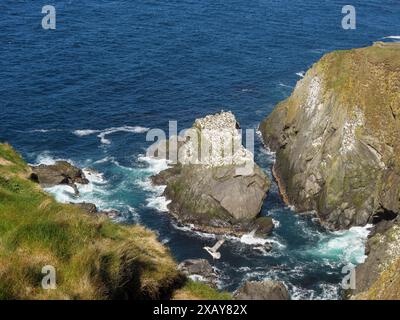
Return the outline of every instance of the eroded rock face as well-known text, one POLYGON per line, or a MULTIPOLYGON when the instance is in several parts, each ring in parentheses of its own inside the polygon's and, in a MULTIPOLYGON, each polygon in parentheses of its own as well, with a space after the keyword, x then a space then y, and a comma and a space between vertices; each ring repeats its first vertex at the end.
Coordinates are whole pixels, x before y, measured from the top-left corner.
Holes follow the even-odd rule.
POLYGON ((235 292, 234 297, 235 300, 289 300, 290 296, 288 291, 285 285, 281 282, 277 281, 266 280, 264 281, 246 281, 242 287, 241 287, 235 292))
MULTIPOLYGON (((215 233, 231 233, 239 235, 249 231, 255 226, 254 221, 261 209, 262 204, 270 187, 270 182, 267 177, 257 165, 251 162, 251 166, 247 166, 248 161, 252 161, 252 155, 240 145, 234 152, 226 157, 217 152, 213 154, 203 162, 192 159, 195 147, 193 139, 189 139, 179 147, 180 158, 179 163, 151 178, 153 183, 159 185, 167 185, 164 194, 171 202, 168 207, 176 219, 185 224, 193 224, 200 230, 215 233), (242 167, 251 168, 250 171, 241 172, 242 167), (187 159, 194 160, 188 163, 187 159)), ((214 150, 218 150, 220 141, 233 140, 238 138, 236 121, 232 113, 222 113, 196 120, 193 129, 201 135, 201 141, 206 141, 214 150), (213 128, 217 129, 217 135, 213 136, 213 128), (203 134, 202 130, 210 130, 203 134), (223 135, 224 129, 227 136, 223 135)), ((269 232, 272 231, 265 222, 260 221, 260 227, 269 232)))
POLYGON ((397 214, 400 209, 400 45, 392 45, 377 44, 371 47, 346 51, 333 52, 325 56, 309 70, 303 79, 299 81, 292 95, 277 106, 270 116, 261 123, 260 128, 265 144, 276 152, 276 163, 274 167, 274 173, 278 181, 283 198, 300 212, 315 210, 326 227, 333 229, 348 228, 355 225, 363 225, 372 221, 372 217, 389 210, 397 214))

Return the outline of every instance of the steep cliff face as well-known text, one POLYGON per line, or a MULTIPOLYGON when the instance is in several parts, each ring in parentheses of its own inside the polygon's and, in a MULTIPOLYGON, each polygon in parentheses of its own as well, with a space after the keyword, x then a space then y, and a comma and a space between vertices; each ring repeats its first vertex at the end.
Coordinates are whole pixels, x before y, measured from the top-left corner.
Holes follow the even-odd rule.
POLYGON ((326 55, 308 71, 304 78, 299 81, 292 95, 277 106, 270 116, 261 123, 260 128, 265 144, 276 152, 276 163, 274 167, 274 173, 279 183, 282 195, 287 202, 294 205, 298 212, 315 210, 323 223, 330 229, 339 229, 379 221, 381 217, 389 215, 396 216, 400 209, 400 44, 375 43, 372 47, 330 53, 326 55))

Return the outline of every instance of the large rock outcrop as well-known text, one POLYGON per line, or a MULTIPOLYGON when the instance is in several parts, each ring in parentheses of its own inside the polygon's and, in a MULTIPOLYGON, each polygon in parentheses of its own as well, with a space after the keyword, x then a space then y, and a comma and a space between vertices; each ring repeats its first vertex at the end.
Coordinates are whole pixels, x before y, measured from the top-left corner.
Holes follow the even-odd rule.
POLYGON ((178 270, 180 271, 191 279, 195 281, 206 283, 212 287, 217 288, 218 279, 218 275, 210 263, 205 259, 189 259, 185 260, 178 265, 178 270))
POLYGON ((58 185, 67 185, 71 186, 74 190, 76 194, 80 194, 75 183, 82 184, 88 184, 89 182, 82 170, 72 165, 68 162, 64 161, 56 161, 55 163, 50 165, 42 164, 35 166, 31 166, 32 173, 31 174, 30 179, 38 183, 43 187, 52 187, 58 185))
POLYGON ((183 142, 177 143, 177 163, 152 178, 153 182, 158 185, 167 185, 164 194, 171 201, 168 207, 170 211, 177 220, 185 224, 193 224, 195 228, 212 233, 227 233, 240 235, 256 228, 271 231, 273 224, 270 218, 257 219, 268 190, 270 186, 270 182, 262 170, 255 164, 251 153, 242 146, 237 122, 233 114, 229 112, 223 112, 197 120, 183 142))
POLYGON ((267 280, 262 281, 247 281, 235 292, 234 297, 235 300, 289 300, 290 298, 289 292, 283 282, 277 281, 267 280))
POLYGON ((303 79, 298 82, 294 91, 289 98, 278 105, 268 118, 261 123, 260 128, 265 144, 276 152, 276 162, 273 171, 285 201, 295 206, 298 212, 314 210, 327 228, 338 229, 379 221, 388 211, 397 214, 400 210, 400 44, 375 43, 372 47, 343 51, 337 51, 326 55, 308 71, 303 79))

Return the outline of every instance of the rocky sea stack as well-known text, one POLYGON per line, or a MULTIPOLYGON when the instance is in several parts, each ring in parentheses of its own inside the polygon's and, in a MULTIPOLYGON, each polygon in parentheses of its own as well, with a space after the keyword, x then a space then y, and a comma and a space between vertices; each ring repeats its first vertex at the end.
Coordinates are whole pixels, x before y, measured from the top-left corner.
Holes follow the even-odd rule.
POLYGON ((331 229, 340 229, 355 226, 362 226, 369 222, 377 222, 388 217, 395 217, 400 210, 400 44, 377 43, 370 47, 345 51, 337 51, 326 55, 308 71, 303 79, 299 81, 292 95, 277 106, 270 116, 261 123, 260 128, 265 144, 276 152, 276 163, 274 167, 274 173, 285 201, 295 206, 296 210, 300 212, 315 210, 325 226, 331 229))
MULTIPOLYGON (((168 206, 169 210, 178 221, 185 224, 192 224, 196 229, 219 234, 230 234, 241 235, 257 228, 258 234, 266 235, 273 229, 272 219, 268 217, 258 217, 262 205, 270 186, 270 181, 261 169, 254 163, 252 153, 243 147, 239 130, 239 125, 231 112, 222 112, 201 119, 197 119, 185 138, 180 137, 177 147, 178 161, 169 168, 152 177, 153 184, 166 185, 164 195, 171 201, 168 206)), ((171 138, 167 145, 171 147, 171 138)))

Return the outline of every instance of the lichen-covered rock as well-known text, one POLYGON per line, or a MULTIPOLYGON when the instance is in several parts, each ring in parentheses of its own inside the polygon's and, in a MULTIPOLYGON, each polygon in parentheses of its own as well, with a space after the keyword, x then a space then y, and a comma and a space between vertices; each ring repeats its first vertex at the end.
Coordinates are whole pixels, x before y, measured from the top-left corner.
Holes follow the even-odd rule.
POLYGON ((274 167, 274 173, 285 201, 295 206, 296 210, 300 212, 315 210, 322 221, 328 228, 335 229, 347 228, 356 225, 364 225, 374 217, 379 220, 379 214, 390 211, 397 214, 400 209, 400 44, 388 44, 378 43, 371 47, 330 53, 326 55, 308 71, 304 78, 300 80, 291 96, 277 106, 270 116, 261 123, 260 130, 266 145, 276 152, 276 163, 274 167))
MULTIPOLYGON (((222 112, 215 115, 196 120, 193 129, 195 134, 199 134, 199 140, 213 150, 208 157, 199 158, 195 157, 198 145, 195 139, 187 139, 178 149, 180 162, 152 177, 153 183, 159 185, 167 185, 164 194, 171 201, 168 207, 170 211, 177 220, 186 224, 193 224, 196 228, 207 232, 218 233, 227 233, 239 235, 251 231, 251 224, 258 215, 271 183, 265 174, 252 160, 252 154, 241 145, 240 135, 237 130, 238 126, 232 112, 222 112), (235 147, 226 152, 226 141, 234 142, 235 147), (225 153, 220 152, 220 148, 224 149, 225 153)), ((264 226, 264 230, 270 230, 264 226)))
POLYGON ((246 281, 242 287, 241 287, 235 292, 234 297, 235 300, 289 300, 290 296, 288 291, 286 287, 282 282, 269 280, 265 280, 263 281, 246 281))

